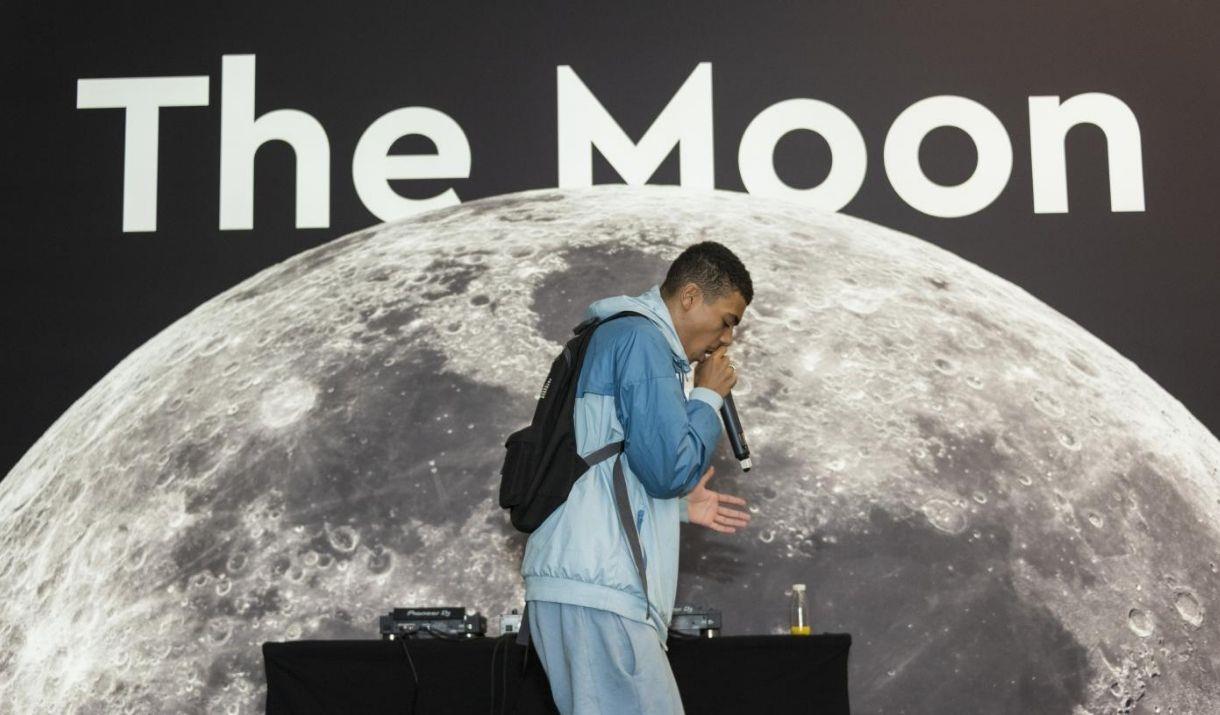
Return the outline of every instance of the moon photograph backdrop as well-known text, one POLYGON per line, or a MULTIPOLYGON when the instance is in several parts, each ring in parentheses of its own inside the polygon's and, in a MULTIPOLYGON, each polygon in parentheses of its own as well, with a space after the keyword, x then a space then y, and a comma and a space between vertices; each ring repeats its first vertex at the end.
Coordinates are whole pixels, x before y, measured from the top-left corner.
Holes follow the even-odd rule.
POLYGON ((129 355, 57 420, 0 484, 0 691, 10 712, 262 712, 264 695, 260 644, 271 639, 377 638, 377 616, 396 606, 444 603, 478 609, 495 628, 499 615, 524 604, 519 568, 524 541, 495 500, 504 437, 527 422, 546 370, 591 300, 649 289, 683 248, 702 239, 722 242, 743 258, 756 288, 732 349, 742 375, 734 390, 756 468, 743 475, 722 441, 711 486, 749 499, 751 526, 732 536, 683 526, 678 602, 723 609, 725 635, 785 633, 790 586, 809 584, 813 631, 852 633, 851 699, 859 713, 1017 712, 1036 702, 1043 712, 1206 712, 1220 702, 1220 441, 1136 365, 1020 288, 922 239, 851 217, 727 191, 692 193, 673 187, 601 186, 574 190, 543 189, 482 199, 355 232, 276 264, 197 307, 129 355))

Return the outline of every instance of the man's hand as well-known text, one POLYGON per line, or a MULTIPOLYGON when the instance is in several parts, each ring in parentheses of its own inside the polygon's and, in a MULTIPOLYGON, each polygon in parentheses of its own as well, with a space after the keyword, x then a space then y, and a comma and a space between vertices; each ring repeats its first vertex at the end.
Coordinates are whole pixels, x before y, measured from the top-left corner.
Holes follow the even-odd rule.
POLYGON ((689 521, 723 533, 735 533, 737 527, 745 527, 751 519, 749 512, 730 508, 727 504, 745 505, 746 501, 742 498, 721 493, 706 488, 706 484, 713 474, 715 467, 709 467, 696 486, 687 496, 689 521))
POLYGON ((736 370, 732 367, 727 355, 727 346, 722 346, 699 362, 694 372, 694 386, 712 389, 723 397, 728 394, 737 381, 736 370))

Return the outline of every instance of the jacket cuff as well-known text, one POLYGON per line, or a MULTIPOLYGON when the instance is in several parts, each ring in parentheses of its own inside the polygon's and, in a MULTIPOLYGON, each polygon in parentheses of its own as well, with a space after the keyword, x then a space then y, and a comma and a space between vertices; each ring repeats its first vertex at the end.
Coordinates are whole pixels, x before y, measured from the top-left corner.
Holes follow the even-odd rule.
POLYGON ((707 403, 712 406, 714 410, 718 411, 723 403, 723 399, 716 391, 703 387, 694 387, 689 394, 690 399, 698 399, 707 403))
POLYGON ((680 522, 684 522, 689 523, 688 500, 686 494, 679 499, 679 516, 680 522))

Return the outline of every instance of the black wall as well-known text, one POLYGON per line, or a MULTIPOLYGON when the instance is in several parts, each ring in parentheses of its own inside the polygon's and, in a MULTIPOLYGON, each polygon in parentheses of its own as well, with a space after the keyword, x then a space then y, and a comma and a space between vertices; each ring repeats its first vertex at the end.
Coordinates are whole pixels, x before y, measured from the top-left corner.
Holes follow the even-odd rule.
MULTIPOLYGON (((931 3, 655 3, 633 10, 554 4, 361 3, 320 8, 265 1, 222 9, 167 3, 80 5, 9 2, 3 13, 3 187, 6 206, 0 306, 5 391, 0 438, 0 474, 5 474, 61 413, 134 348, 208 298, 277 261, 378 221, 352 188, 351 161, 356 142, 372 120, 400 106, 440 109, 460 124, 471 146, 469 178, 394 182, 402 196, 426 197, 452 187, 463 200, 557 184, 556 66, 570 65, 634 141, 640 138, 699 62, 712 62, 716 188, 743 190, 736 154, 743 129, 761 110, 783 99, 809 97, 831 103, 852 117, 868 144, 868 172, 863 186, 843 212, 923 237, 1013 282, 1080 324, 1139 365, 1212 430, 1220 434, 1220 329, 1218 325, 1217 138, 1220 6, 1206 3, 986 3, 956 1, 931 3), (881 164, 885 134, 899 112, 922 98, 958 94, 987 106, 1006 126, 1015 157, 1008 186, 992 204, 972 215, 946 219, 922 214, 896 195, 881 164), (331 149, 330 226, 312 229, 295 228, 294 153, 280 141, 267 144, 256 154, 254 230, 219 230, 219 176, 222 55, 257 55, 256 112, 292 107, 309 113, 325 126, 331 149), (1068 97, 1089 92, 1112 94, 1132 109, 1141 130, 1145 211, 1111 211, 1104 134, 1086 124, 1067 134, 1069 212, 1035 214, 1030 173, 1028 97, 1038 95, 1068 97), (209 75, 209 106, 161 109, 157 230, 123 232, 124 111, 76 108, 78 78, 209 75)), ((977 152, 965 132, 945 127, 928 134, 919 154, 924 172, 939 183, 956 184, 971 176, 977 152)), ((829 145, 813 132, 793 132, 780 141, 774 158, 779 176, 793 186, 816 186, 831 168, 829 145)), ((654 184, 680 182, 676 150, 651 177, 654 184)), ((395 153, 428 153, 434 144, 419 135, 398 140, 395 153)), ((606 160, 595 156, 596 183, 623 181, 606 160)))

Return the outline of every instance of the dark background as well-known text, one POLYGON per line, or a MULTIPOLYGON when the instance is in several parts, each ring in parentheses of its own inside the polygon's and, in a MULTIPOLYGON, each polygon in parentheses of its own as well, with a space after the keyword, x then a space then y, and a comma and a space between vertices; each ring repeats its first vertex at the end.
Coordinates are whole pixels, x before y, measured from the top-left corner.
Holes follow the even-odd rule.
MULTIPOLYGON (((397 107, 424 106, 442 110, 460 124, 472 148, 469 179, 394 182, 399 194, 423 198, 452 186, 463 200, 557 185, 555 66, 569 63, 634 141, 639 139, 699 61, 712 62, 717 189, 742 190, 736 155, 742 131, 757 113, 780 100, 810 96, 846 111, 863 132, 869 151, 866 183, 842 212, 922 237, 1019 285, 1120 351, 1188 407, 1214 433, 1220 433, 1220 330, 1217 326, 1217 151, 1219 6, 1207 3, 961 3, 660 3, 635 10, 554 4, 363 3, 319 9, 277 1, 222 8, 157 3, 108 3, 99 7, 6 2, 0 33, 5 48, 2 171, 6 223, 0 313, 6 390, 0 435, 0 474, 4 474, 68 407, 131 351, 194 307, 275 262, 378 221, 360 202, 351 183, 351 158, 357 139, 374 119, 397 107), (920 99, 941 94, 965 96, 985 105, 1003 121, 1014 147, 1010 184, 995 202, 974 215, 949 219, 923 215, 894 194, 881 162, 884 135, 899 112, 920 99), (295 158, 286 143, 268 143, 256 154, 254 231, 219 231, 219 144, 221 55, 256 54, 256 116, 279 107, 306 110, 325 126, 331 146, 331 227, 295 229, 295 158), (1029 95, 1071 96, 1087 92, 1110 93, 1132 108, 1141 129, 1146 212, 1111 213, 1104 135, 1092 125, 1076 126, 1067 137, 1069 213, 1036 215, 1032 210, 1027 103, 1029 95), (210 106, 162 109, 156 233, 122 233, 123 110, 75 109, 79 78, 210 75, 210 106)), ((976 151, 965 133, 945 127, 929 134, 919 153, 924 171, 936 182, 955 185, 973 173, 976 151)), ((829 146, 813 132, 795 132, 782 139, 774 156, 780 177, 793 186, 816 186, 830 170, 829 146)), ((432 142, 416 135, 398 140, 394 153, 429 153, 432 142)), ((676 149, 650 181, 679 183, 676 149)), ((604 159, 595 158, 596 183, 622 181, 604 159)))

